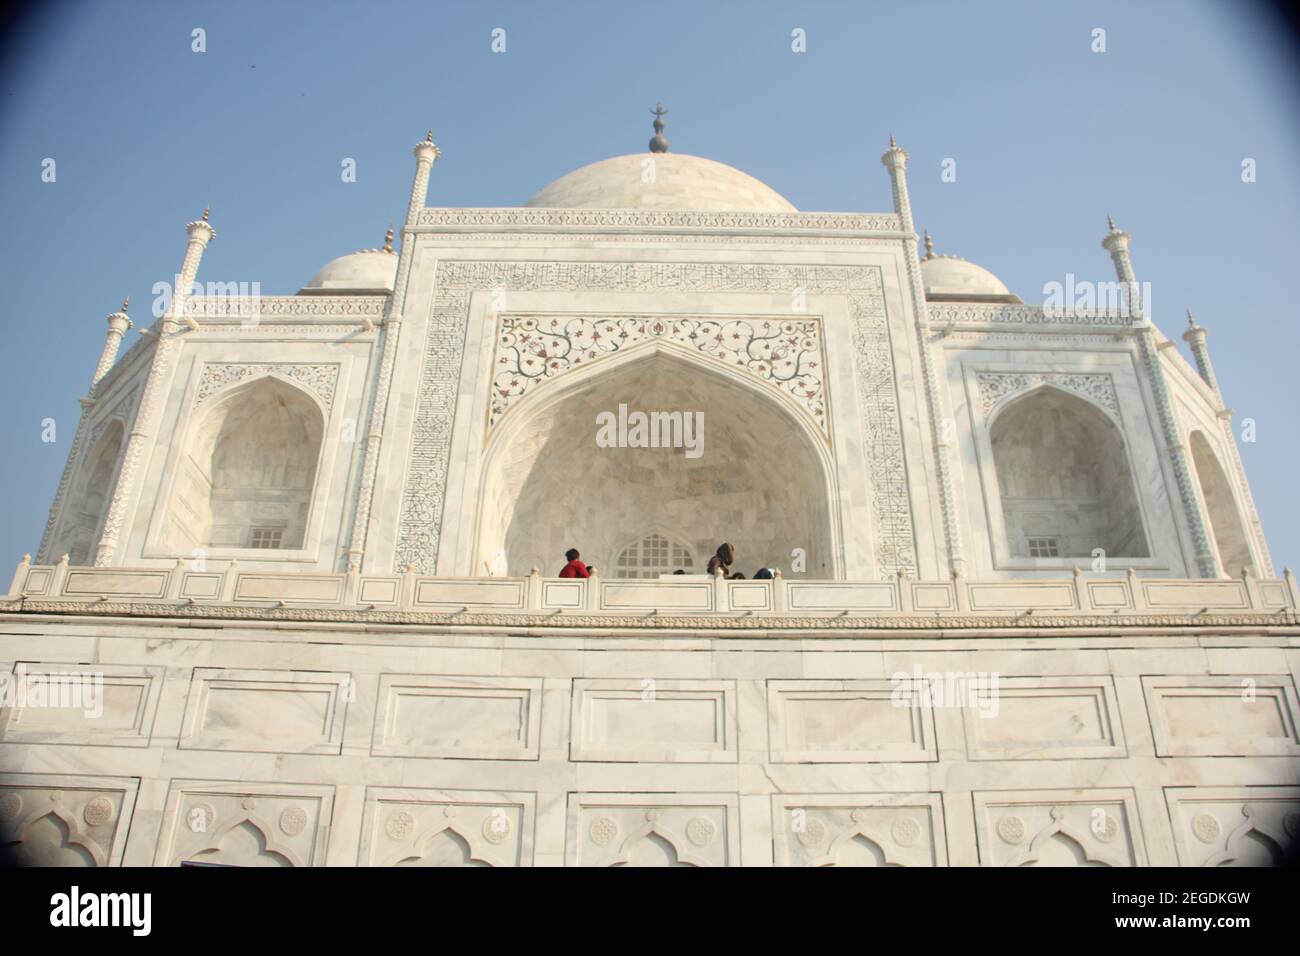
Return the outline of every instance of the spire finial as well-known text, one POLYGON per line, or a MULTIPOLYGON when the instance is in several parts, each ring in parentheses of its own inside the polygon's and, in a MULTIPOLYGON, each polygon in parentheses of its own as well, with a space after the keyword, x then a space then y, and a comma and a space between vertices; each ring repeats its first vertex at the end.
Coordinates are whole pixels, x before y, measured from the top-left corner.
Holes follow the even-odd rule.
POLYGON ((394 229, 391 220, 386 233, 385 242, 382 251, 391 253, 394 251, 393 247, 394 229))
POLYGON ((126 313, 128 309, 130 300, 128 295, 127 297, 124 297, 120 311, 123 313, 126 313))
POLYGON ((205 207, 202 216, 202 221, 207 222, 209 221, 210 207, 205 207))
POLYGON ((924 233, 924 244, 926 252, 925 259, 928 260, 935 258, 933 241, 927 229, 924 233))
POLYGON ((1112 232, 1118 231, 1114 220, 1112 216, 1108 214, 1107 218, 1109 230, 1112 232))
POLYGON ((649 143, 650 152, 663 153, 668 152, 668 142, 663 135, 664 126, 663 117, 668 113, 663 107, 662 102, 657 102, 655 108, 650 111, 655 117, 653 125, 655 132, 649 143))
POLYGON ((897 149, 897 144, 893 133, 891 131, 889 139, 889 145, 890 149, 897 149))
POLYGON ((433 142, 432 130, 428 129, 426 137, 426 142, 432 144, 433 142))
POLYGON ((1189 306, 1186 311, 1187 315, 1189 328, 1196 329, 1197 325, 1194 319, 1192 311, 1189 306))

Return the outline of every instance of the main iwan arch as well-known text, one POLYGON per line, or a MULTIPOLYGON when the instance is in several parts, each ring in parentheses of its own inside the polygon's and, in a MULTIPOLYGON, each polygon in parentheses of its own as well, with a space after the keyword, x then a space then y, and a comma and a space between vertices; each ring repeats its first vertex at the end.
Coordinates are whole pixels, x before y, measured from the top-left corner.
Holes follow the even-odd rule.
POLYGON ((810 574, 832 578, 843 575, 833 462, 828 444, 804 411, 775 388, 744 372, 670 343, 654 341, 577 368, 548 382, 510 410, 488 438, 482 473, 473 567, 494 573, 528 574, 533 567, 552 572, 568 546, 577 546, 591 565, 615 575, 617 555, 626 543, 656 532, 688 545, 698 571, 720 543, 737 545, 737 569, 748 575, 761 566, 788 566, 797 548, 810 574), (688 457, 685 448, 600 447, 596 417, 605 411, 617 416, 620 404, 629 411, 698 414, 704 429, 697 457, 688 457))

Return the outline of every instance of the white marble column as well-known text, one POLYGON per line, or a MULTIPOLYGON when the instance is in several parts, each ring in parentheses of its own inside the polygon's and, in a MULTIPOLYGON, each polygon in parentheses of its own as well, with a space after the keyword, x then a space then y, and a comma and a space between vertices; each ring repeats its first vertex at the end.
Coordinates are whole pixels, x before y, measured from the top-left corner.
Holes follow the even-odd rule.
POLYGON ((1192 541, 1195 562, 1200 576, 1210 578, 1220 576, 1219 564, 1210 540, 1208 522, 1197 494, 1189 456, 1173 414, 1169 388, 1161 362, 1155 329, 1147 313, 1148 303, 1143 302, 1128 250, 1130 234, 1117 228, 1112 218, 1108 218, 1109 231, 1101 244, 1111 257, 1118 278, 1127 291, 1127 303, 1132 321, 1132 328, 1154 400, 1168 456, 1177 484, 1187 528, 1192 541))
MULTIPOLYGON (((441 155, 430 130, 426 138, 415 146, 416 171, 413 181, 393 292, 387 303, 382 329, 382 342, 378 372, 374 379, 374 397, 364 440, 365 445, 356 510, 346 555, 346 566, 361 568, 364 557, 381 446, 388 409, 388 399, 397 352, 408 278, 414 253, 413 228, 426 204, 431 168, 441 155)), ((378 570, 373 556, 365 569, 371 572, 378 570)))
POLYGON ((919 255, 906 178, 907 151, 898 146, 891 134, 890 146, 881 159, 891 178, 894 208, 900 219, 904 235, 908 276, 916 323, 916 336, 923 378, 925 403, 927 407, 946 544, 949 574, 956 575, 964 571, 964 557, 961 531, 953 483, 951 457, 953 450, 947 440, 943 422, 946 416, 946 406, 939 388, 929 336, 928 315, 920 269, 919 255))

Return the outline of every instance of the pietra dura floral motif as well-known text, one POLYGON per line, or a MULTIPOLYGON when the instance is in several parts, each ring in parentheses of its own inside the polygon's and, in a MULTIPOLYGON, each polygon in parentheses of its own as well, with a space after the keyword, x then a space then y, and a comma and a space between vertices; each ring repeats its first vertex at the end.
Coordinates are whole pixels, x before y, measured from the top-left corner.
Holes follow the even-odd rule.
POLYGON ((636 316, 611 317, 503 315, 496 351, 489 428, 496 426, 510 405, 538 386, 568 370, 618 352, 643 341, 660 339, 681 343, 727 365, 741 368, 789 394, 810 414, 824 437, 829 437, 822 372, 824 366, 819 322, 815 319, 783 320, 761 318, 685 319, 636 316))

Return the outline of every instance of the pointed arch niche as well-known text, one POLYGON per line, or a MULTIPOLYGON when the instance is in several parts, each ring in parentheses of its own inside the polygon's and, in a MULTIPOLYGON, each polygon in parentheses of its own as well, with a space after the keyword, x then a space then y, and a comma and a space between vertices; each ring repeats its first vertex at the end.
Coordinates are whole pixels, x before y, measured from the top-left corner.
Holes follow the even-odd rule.
POLYGON ((190 429, 170 493, 161 543, 167 548, 235 548, 296 549, 303 547, 326 423, 320 405, 307 392, 275 376, 264 376, 240 385, 211 400, 190 429))
POLYGON ((71 565, 86 565, 93 561, 95 544, 104 520, 120 461, 125 433, 123 422, 115 418, 104 429, 84 461, 66 512, 65 525, 52 552, 56 558, 67 552, 71 565))
POLYGON ((1149 558, 1150 552, 1127 450, 1118 427, 1106 413, 1085 399, 1050 385, 1042 385, 1005 403, 996 413, 988 429, 1007 554, 1013 559, 1064 559, 1092 558, 1095 549, 1102 549, 1108 558, 1149 558))
POLYGON ((1223 571, 1230 577, 1239 577, 1247 566, 1253 566, 1248 537, 1227 476, 1209 442, 1201 431, 1195 430, 1189 435, 1189 444, 1200 489, 1209 519, 1215 545, 1223 571))
POLYGON ((803 414, 766 386, 668 345, 656 344, 569 374, 515 407, 492 436, 485 456, 473 567, 522 576, 536 566, 549 576, 562 567, 564 550, 575 546, 602 575, 615 576, 617 559, 628 543, 658 532, 678 542, 694 555, 697 566, 725 540, 737 547, 736 569, 748 575, 763 565, 787 566, 794 547, 806 550, 808 577, 830 578, 840 575, 829 450, 803 414), (631 411, 704 412, 702 455, 688 459, 683 448, 598 447, 597 415, 606 411, 618 415, 620 403, 631 411))

